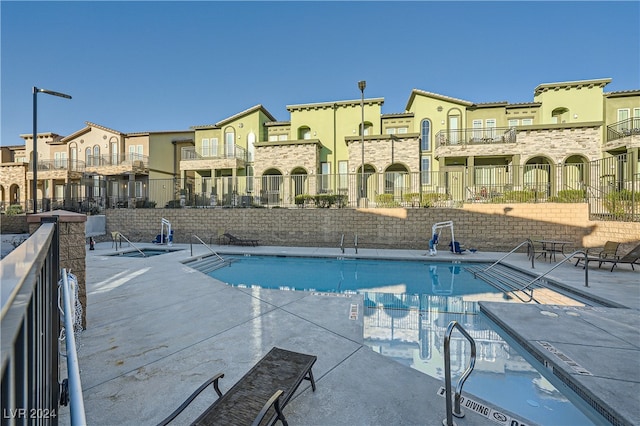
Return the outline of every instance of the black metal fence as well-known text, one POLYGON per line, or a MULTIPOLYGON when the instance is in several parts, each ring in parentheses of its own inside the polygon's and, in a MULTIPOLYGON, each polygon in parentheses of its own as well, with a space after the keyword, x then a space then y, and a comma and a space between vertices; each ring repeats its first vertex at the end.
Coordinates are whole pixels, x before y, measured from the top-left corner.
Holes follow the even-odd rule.
POLYGON ((1 394, 2 424, 57 424, 60 395, 58 372, 58 348, 59 314, 57 302, 57 286, 59 274, 59 244, 58 227, 56 223, 47 223, 43 223, 35 233, 2 260, 2 296, 1 341, 2 373, 1 394))
MULTIPOLYGON (((38 210, 64 209, 82 213, 97 214, 108 208, 215 208, 272 207, 289 208, 332 207, 345 208, 370 207, 405 207, 409 208, 432 207, 460 207, 465 203, 501 203, 588 202, 593 220, 640 221, 640 176, 638 159, 627 153, 588 163, 570 162, 556 165, 543 163, 519 166, 501 165, 450 168, 436 172, 414 172, 356 173, 316 175, 264 175, 257 177, 214 177, 147 180, 143 182, 125 182, 119 193, 109 193, 109 186, 101 184, 90 187, 93 196, 83 198, 47 199, 39 200, 38 210)), ((24 210, 34 211, 29 203, 24 210)), ((14 206, 19 212, 22 206, 14 206)))

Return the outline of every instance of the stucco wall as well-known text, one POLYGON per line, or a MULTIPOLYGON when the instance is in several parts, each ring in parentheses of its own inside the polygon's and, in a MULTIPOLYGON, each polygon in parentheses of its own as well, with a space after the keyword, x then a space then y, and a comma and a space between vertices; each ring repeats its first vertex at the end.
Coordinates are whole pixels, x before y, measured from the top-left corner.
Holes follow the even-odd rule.
MULTIPOLYGON (((107 235, 113 231, 119 231, 134 241, 150 241, 159 233, 162 216, 172 222, 176 243, 188 243, 191 235, 195 234, 206 241, 213 237, 214 244, 218 234, 227 231, 242 237, 259 239, 262 245, 313 246, 337 247, 344 232, 347 246, 353 246, 354 233, 358 235, 359 246, 369 248, 426 249, 432 224, 448 220, 454 221, 456 239, 466 246, 485 251, 508 251, 527 238, 549 238, 572 241, 576 247, 589 247, 602 246, 608 239, 624 243, 623 251, 640 241, 640 223, 608 222, 596 222, 588 220, 588 208, 586 204, 547 204, 467 204, 464 209, 431 208, 427 209, 172 209, 118 209, 106 211, 107 235)), ((443 243, 448 245, 449 237, 443 237, 443 243)))

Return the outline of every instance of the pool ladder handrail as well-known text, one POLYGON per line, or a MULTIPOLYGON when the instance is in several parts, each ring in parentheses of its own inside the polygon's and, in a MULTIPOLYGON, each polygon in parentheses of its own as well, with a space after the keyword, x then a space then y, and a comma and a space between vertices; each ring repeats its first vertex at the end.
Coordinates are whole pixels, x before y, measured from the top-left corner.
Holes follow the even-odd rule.
POLYGON ((473 370, 475 365, 476 357, 476 345, 473 337, 455 320, 449 323, 445 334, 444 345, 445 367, 445 388, 446 410, 446 417, 443 421, 443 426, 457 426, 453 420, 453 416, 463 419, 464 415, 460 407, 461 394, 464 383, 473 370), (456 327, 461 333, 471 344, 471 353, 469 365, 458 381, 454 397, 455 404, 452 408, 451 390, 452 391, 451 381, 450 340, 452 333, 456 327))
POLYGON ((344 255, 345 252, 344 245, 344 239, 345 235, 344 232, 341 236, 340 247, 341 251, 344 255))
POLYGON ((521 243, 509 252, 496 261, 492 264, 483 270, 482 272, 485 272, 491 269, 498 264, 507 257, 526 244, 527 245, 528 255, 531 259, 532 270, 534 267, 535 252, 534 248, 533 243, 531 239, 527 239, 521 243))
POLYGON ((215 256, 219 259, 224 262, 226 262, 227 261, 223 258, 216 252, 204 242, 201 238, 194 234, 193 233, 190 239, 190 244, 191 256, 193 256, 193 239, 194 237, 203 245, 215 256))
POLYGON ((357 232, 354 237, 354 244, 355 252, 357 255, 358 251, 358 237, 357 232))
POLYGON ((555 265, 552 268, 536 277, 524 286, 517 290, 523 291, 537 281, 541 279, 554 270, 562 264, 568 261, 572 261, 575 256, 579 254, 584 254, 585 269, 584 267, 585 275, 585 287, 589 287, 588 282, 588 255, 586 250, 577 250, 567 256, 555 265))
MULTIPOLYGON (((123 238, 128 244, 136 249, 143 257, 147 257, 147 255, 139 248, 134 244, 124 235, 120 232, 118 230, 118 234, 119 238, 123 238)), ((117 250, 117 243, 116 245, 116 252, 117 250)))

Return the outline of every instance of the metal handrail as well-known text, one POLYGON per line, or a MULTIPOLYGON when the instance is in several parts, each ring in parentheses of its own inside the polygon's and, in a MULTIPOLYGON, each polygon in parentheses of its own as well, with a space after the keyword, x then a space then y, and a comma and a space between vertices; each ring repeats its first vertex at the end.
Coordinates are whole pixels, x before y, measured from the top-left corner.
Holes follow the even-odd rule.
POLYGON ((76 308, 71 306, 71 301, 70 288, 66 269, 62 268, 62 289, 64 316, 64 322, 66 346, 67 369, 68 379, 70 409, 71 425, 86 425, 85 413, 82 388, 80 376, 80 372, 76 347, 73 322, 75 317, 73 313, 76 308))
POLYGON ((190 244, 191 256, 193 256, 193 239, 194 237, 210 251, 218 258, 222 261, 226 260, 223 258, 203 241, 203 240, 193 233, 190 239, 190 244))
POLYGON ((471 373, 475 365, 476 355, 476 348, 475 341, 469 333, 456 321, 451 321, 448 326, 446 331, 444 343, 445 367, 445 383, 446 417, 443 421, 444 426, 455 426, 452 416, 454 415, 459 418, 464 417, 464 413, 461 411, 460 404, 461 395, 463 384, 471 373), (471 355, 469 365, 458 381, 454 398, 455 400, 455 407, 452 407, 451 393, 452 389, 451 382, 450 339, 454 328, 458 328, 461 333, 471 343, 471 355))
POLYGON ((356 233, 354 239, 354 244, 355 252, 357 255, 358 251, 358 237, 356 233))
MULTIPOLYGON (((133 247, 139 252, 140 252, 143 257, 147 257, 147 255, 139 248, 135 245, 125 236, 121 233, 122 232, 117 231, 120 238, 124 238, 124 239, 129 245, 133 247)), ((116 252, 117 250, 117 243, 116 245, 116 252)))
POLYGON ((341 251, 344 255, 345 250, 344 247, 344 234, 342 234, 340 244, 341 251))
POLYGON ((489 266, 481 272, 485 272, 492 268, 498 264, 507 257, 513 253, 527 243, 531 259, 532 265, 532 269, 534 268, 534 264, 535 252, 533 248, 533 243, 530 238, 521 243, 512 250, 506 254, 489 266))
POLYGON ((584 254, 585 269, 585 287, 588 287, 588 255, 586 251, 582 250, 577 250, 567 256, 547 271, 535 278, 524 286, 518 291, 523 291, 534 283, 539 280, 558 267, 567 261, 572 260, 572 258, 578 254, 584 254))

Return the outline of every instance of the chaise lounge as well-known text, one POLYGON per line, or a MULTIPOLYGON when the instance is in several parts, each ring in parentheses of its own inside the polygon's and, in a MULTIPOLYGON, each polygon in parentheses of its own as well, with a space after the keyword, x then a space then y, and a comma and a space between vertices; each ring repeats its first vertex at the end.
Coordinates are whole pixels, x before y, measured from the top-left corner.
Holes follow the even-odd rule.
MULTIPOLYGON (((606 259, 615 259, 618 257, 617 252, 621 243, 612 241, 607 241, 603 248, 589 249, 586 251, 588 259, 588 261, 598 261, 606 259)), ((577 259, 575 265, 575 266, 579 266, 580 262, 584 262, 585 258, 583 255, 577 255, 573 258, 577 259)))
POLYGON ((610 271, 613 271, 616 265, 621 264, 630 264, 633 270, 635 271, 634 264, 640 265, 640 244, 639 244, 625 255, 621 257, 616 257, 601 259, 602 258, 589 259, 588 261, 599 261, 599 268, 604 263, 613 263, 610 271))
POLYGON ((242 239, 235 236, 229 233, 224 233, 224 237, 228 238, 229 244, 235 245, 252 246, 257 246, 259 242, 259 240, 253 239, 242 239))
POLYGON ((254 426, 275 424, 279 420, 286 426, 287 422, 282 411, 303 380, 310 381, 313 392, 316 387, 311 369, 318 357, 274 347, 246 374, 224 394, 220 391, 218 383, 219 379, 223 378, 224 374, 218 374, 203 384, 177 409, 161 422, 159 426, 167 425, 174 419, 206 388, 212 384, 219 398, 194 421, 193 425, 250 425, 254 426))

